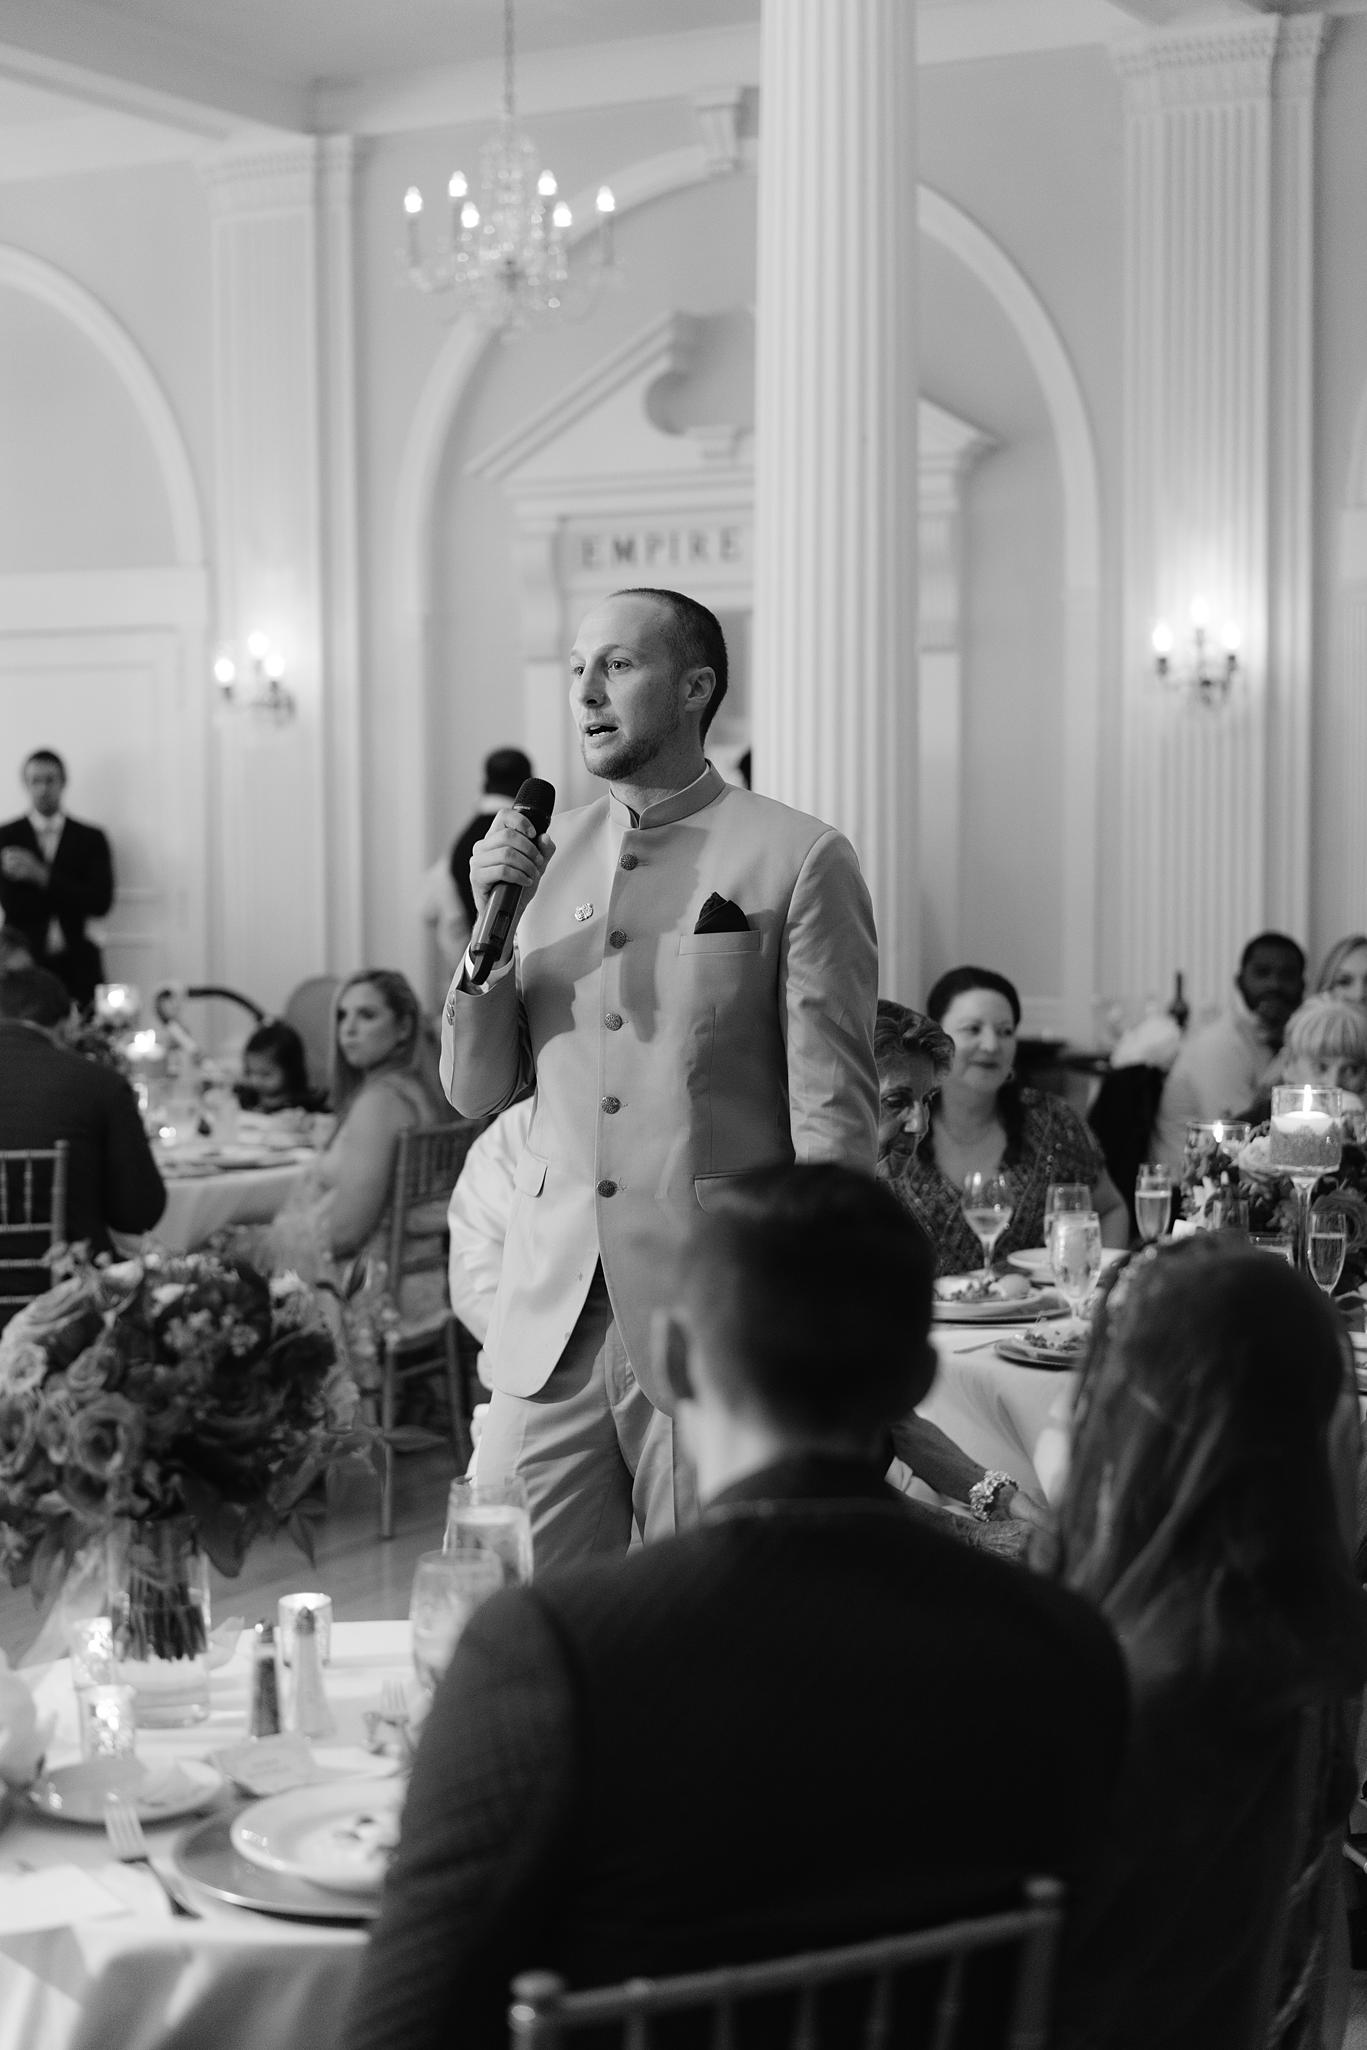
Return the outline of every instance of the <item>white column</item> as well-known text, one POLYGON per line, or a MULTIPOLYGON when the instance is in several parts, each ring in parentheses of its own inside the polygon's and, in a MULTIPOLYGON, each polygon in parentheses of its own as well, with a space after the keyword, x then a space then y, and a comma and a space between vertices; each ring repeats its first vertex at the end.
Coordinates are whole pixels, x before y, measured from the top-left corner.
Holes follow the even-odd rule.
POLYGON ((917 520, 915 303, 916 223, 914 0, 766 0, 762 18, 757 342, 754 765, 755 787, 832 822, 850 835, 871 888, 880 936, 880 987, 907 1001, 920 994, 917 768, 917 520))
POLYGON ((1221 1000, 1245 939, 1267 923, 1304 935, 1308 917, 1311 545, 1312 138, 1314 79, 1323 23, 1312 17, 1288 25, 1273 19, 1156 36, 1120 56, 1126 111, 1125 675, 1122 720, 1126 794, 1120 907, 1125 984, 1131 996, 1168 989, 1174 969, 1186 970, 1197 1003, 1221 1000), (1241 631, 1240 673, 1223 710, 1195 708, 1156 681, 1149 642, 1155 619, 1166 618, 1177 633, 1176 668, 1185 653, 1190 602, 1206 598, 1217 630, 1229 618, 1241 631))
POLYGON ((308 139, 222 155, 205 165, 212 215, 216 484, 216 621, 218 641, 244 661, 247 634, 259 627, 280 651, 298 714, 290 725, 275 726, 248 710, 223 713, 216 722, 217 973, 273 1008, 309 973, 354 966, 360 955, 361 824, 351 268, 351 156, 347 142, 308 139))

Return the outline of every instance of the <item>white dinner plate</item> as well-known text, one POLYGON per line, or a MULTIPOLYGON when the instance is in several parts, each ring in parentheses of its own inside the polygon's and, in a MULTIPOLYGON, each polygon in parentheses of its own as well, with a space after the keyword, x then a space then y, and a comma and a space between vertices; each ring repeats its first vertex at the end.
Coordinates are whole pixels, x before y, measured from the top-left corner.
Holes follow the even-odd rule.
POLYGON ((406 1791, 406 1782, 390 1780, 367 1782, 334 1782, 302 1787, 254 1803, 235 1818, 230 1831, 233 1847, 246 1859, 268 1871, 288 1874, 334 1891, 368 1895, 378 1892, 398 1841, 400 1816, 406 1791))
POLYGON ((39 1813, 57 1820, 88 1825, 103 1825, 105 1796, 112 1789, 127 1791, 135 1800, 139 1820, 152 1826, 208 1808, 224 1784, 221 1773, 202 1761, 186 1758, 152 1769, 136 1761, 89 1760, 48 1771, 29 1790, 29 1801, 39 1813))
POLYGON ((288 1873, 271 1872, 244 1859, 232 1846, 229 1817, 220 1813, 188 1832, 172 1851, 173 1862, 186 1879, 222 1901, 272 1916, 340 1926, 373 1920, 379 1909, 379 1894, 349 1895, 314 1886, 288 1873))
POLYGON ((1026 1296, 1011 1299, 972 1301, 935 1299, 933 1307, 934 1321, 946 1323, 1029 1323, 1040 1317, 1053 1317, 1065 1314, 1065 1304, 1053 1289, 1032 1289, 1026 1296))
MULTIPOLYGON (((1035 1247, 1013 1252, 1006 1256, 1008 1264, 1042 1282, 1051 1277, 1050 1255, 1045 1247, 1035 1247)), ((1101 1267, 1103 1272, 1125 1256, 1123 1249, 1115 1248, 1102 1248, 1101 1267)))

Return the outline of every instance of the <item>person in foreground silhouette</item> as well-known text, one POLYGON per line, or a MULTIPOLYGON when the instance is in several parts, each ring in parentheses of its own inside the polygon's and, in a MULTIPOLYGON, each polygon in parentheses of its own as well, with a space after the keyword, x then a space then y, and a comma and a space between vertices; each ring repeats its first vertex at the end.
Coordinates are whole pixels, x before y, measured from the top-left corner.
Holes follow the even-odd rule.
POLYGON ((1128 1710, 1117 1646, 1093 1610, 1048 1581, 954 1543, 883 1482, 875 1462, 886 1420, 909 1409, 930 1381, 931 1248, 892 1195, 870 1177, 830 1163, 774 1168, 738 1180, 688 1231, 671 1272, 663 1262, 654 1341, 703 1504, 700 1526, 617 1559, 586 1562, 494 1596, 465 1628, 422 1732, 397 1855, 353 2005, 347 2050, 430 2050, 503 2044, 509 1982, 519 1970, 548 1967, 585 1986, 891 1933, 1013 1897, 1023 1874, 1073 1870, 1119 1768, 1128 1710))

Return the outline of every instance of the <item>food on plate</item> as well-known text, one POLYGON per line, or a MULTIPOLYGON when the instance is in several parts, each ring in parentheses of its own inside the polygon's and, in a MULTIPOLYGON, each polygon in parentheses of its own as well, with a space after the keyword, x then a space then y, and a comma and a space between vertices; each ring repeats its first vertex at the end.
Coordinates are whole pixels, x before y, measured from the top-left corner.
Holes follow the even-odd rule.
POLYGON ((944 1302, 1001 1302, 1025 1299, 1030 1293, 1029 1277, 1019 1273, 1010 1273, 994 1277, 986 1283, 979 1274, 942 1277, 935 1282, 935 1299, 944 1302))
POLYGON ((1058 1324, 1039 1325, 1021 1334, 1017 1342, 1032 1351, 1061 1355, 1082 1351, 1085 1343, 1085 1334, 1069 1321, 1058 1324))

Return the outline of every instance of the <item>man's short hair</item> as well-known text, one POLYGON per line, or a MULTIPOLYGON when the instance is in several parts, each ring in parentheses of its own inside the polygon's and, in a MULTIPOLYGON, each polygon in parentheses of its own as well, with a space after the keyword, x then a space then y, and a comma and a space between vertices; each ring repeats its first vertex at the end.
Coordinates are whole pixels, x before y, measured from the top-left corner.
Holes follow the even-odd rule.
POLYGON ((922 1058, 928 1061, 936 1074, 947 1073, 955 1059, 955 1042, 939 1024, 912 1008, 890 999, 880 998, 877 1003, 873 1040, 875 1061, 880 1073, 888 1063, 898 1059, 922 1058))
POLYGON ((54 750, 47 748, 40 748, 30 753, 24 760, 21 770, 21 778, 25 776, 29 767, 35 764, 46 764, 55 767, 64 783, 67 779, 67 771, 63 758, 54 750))
POLYGON ((728 688, 729 664, 724 635, 719 621, 709 609, 685 594, 669 589, 649 587, 635 587, 614 592, 613 597, 645 597, 658 603, 670 614, 674 645, 681 668, 708 667, 716 677, 714 691, 700 722, 700 736, 704 739, 728 688))
POLYGON ((526 753, 514 748, 502 748, 489 753, 484 762, 484 790, 489 794, 516 796, 522 784, 532 776, 532 765, 526 753))
POLYGON ((1295 940, 1286 934, 1273 930, 1260 933, 1247 942, 1240 956, 1238 972, 1242 977, 1253 954, 1260 949, 1275 949, 1291 953, 1298 959, 1303 977, 1306 965, 1306 957, 1303 950, 1295 940))
POLYGON ((27 1021, 49 1029, 62 1024, 70 1013, 72 1000, 70 994, 58 978, 49 971, 36 967, 12 968, 0 974, 0 1017, 15 1021, 27 1021))
POLYGON ((708 1336, 708 1351, 723 1393, 739 1410, 751 1405, 787 1428, 809 1430, 815 1438, 870 1434, 915 1406, 929 1387, 934 1361, 928 1346, 936 1255, 924 1233, 893 1195, 870 1176, 834 1163, 777 1167, 737 1177, 692 1224, 681 1278, 684 1300, 708 1336))

